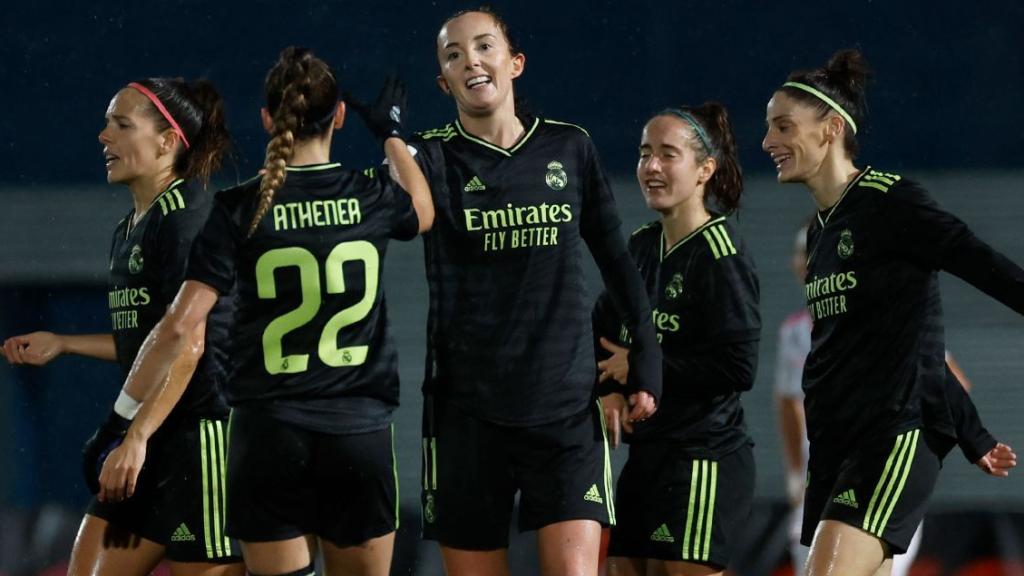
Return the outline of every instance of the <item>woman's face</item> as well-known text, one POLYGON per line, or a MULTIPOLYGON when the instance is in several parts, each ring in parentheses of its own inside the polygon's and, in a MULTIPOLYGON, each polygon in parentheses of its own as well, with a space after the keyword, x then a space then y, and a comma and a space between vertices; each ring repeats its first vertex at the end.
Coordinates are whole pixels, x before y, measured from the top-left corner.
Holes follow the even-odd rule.
POLYGON ((441 74, 437 79, 439 85, 444 92, 454 97, 460 111, 474 116, 489 115, 503 106, 514 106, 512 80, 522 74, 525 58, 522 54, 512 55, 508 41, 495 20, 489 14, 478 12, 468 12, 446 23, 438 35, 437 46, 441 74))
POLYGON ((767 105, 767 131, 762 144, 763 150, 769 153, 777 171, 777 181, 782 182, 806 182, 817 174, 824 160, 830 144, 828 116, 821 118, 818 110, 781 92, 776 92, 767 105))
POLYGON ((124 88, 112 98, 105 115, 105 126, 98 136, 100 142, 103 146, 103 153, 106 165, 108 183, 128 184, 140 177, 156 174, 162 168, 158 160, 164 154, 165 138, 156 128, 156 124, 149 111, 151 104, 144 95, 132 88, 124 88))
POLYGON ((696 163, 696 154, 693 149, 693 140, 696 136, 691 126, 683 119, 668 115, 660 115, 653 118, 645 125, 642 136, 636 174, 647 205, 650 209, 663 213, 671 212, 678 207, 692 205, 703 207, 703 191, 701 187, 714 173, 714 161, 709 158, 700 163, 696 163))

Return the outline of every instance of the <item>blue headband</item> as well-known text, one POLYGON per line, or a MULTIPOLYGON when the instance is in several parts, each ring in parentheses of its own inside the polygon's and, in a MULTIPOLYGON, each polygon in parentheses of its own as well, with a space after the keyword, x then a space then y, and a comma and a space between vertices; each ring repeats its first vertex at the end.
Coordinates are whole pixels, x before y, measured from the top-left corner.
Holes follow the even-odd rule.
POLYGON ((659 115, 671 114, 684 120, 690 124, 698 138, 702 144, 708 156, 714 156, 707 133, 694 116, 688 112, 678 108, 665 108, 659 115))

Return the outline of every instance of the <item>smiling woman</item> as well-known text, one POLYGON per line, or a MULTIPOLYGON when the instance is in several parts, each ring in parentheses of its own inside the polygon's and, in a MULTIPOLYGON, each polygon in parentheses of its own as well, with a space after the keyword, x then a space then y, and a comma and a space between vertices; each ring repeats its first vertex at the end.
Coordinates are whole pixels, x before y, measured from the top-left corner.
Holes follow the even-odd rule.
MULTIPOLYGON (((1024 313, 1024 271, 977 237, 962 221, 942 209, 922 186, 899 174, 853 164, 859 147, 855 137, 864 120, 864 91, 869 72, 860 52, 846 50, 836 53, 825 67, 792 74, 773 94, 767 106, 767 131, 762 146, 775 163, 779 182, 805 184, 819 210, 807 235, 806 303, 813 322, 812 345, 803 372, 807 429, 810 447, 801 543, 812 546, 807 566, 808 575, 836 573, 855 575, 888 574, 894 554, 904 553, 928 506, 950 439, 930 415, 951 413, 946 395, 940 393, 946 378, 943 316, 937 271, 948 270, 1019 313, 1024 313)), ((1012 456, 1012 450, 1000 443, 986 457, 1012 456)))
POLYGON ((431 183, 439 223, 425 239, 431 299, 428 342, 429 370, 426 381, 423 500, 426 538, 439 541, 448 574, 507 574, 508 529, 515 494, 520 493, 520 530, 537 530, 542 574, 596 574, 601 525, 615 521, 609 461, 600 411, 593 400, 595 375, 589 314, 582 260, 586 242, 636 339, 632 357, 637 372, 628 394, 634 419, 650 416, 660 391, 660 362, 648 305, 637 271, 626 250, 612 195, 589 134, 575 125, 529 115, 516 108, 513 83, 524 71, 526 58, 511 39, 507 25, 494 12, 473 9, 446 20, 437 37, 438 86, 455 101, 459 118, 445 127, 423 133, 411 143, 431 183))

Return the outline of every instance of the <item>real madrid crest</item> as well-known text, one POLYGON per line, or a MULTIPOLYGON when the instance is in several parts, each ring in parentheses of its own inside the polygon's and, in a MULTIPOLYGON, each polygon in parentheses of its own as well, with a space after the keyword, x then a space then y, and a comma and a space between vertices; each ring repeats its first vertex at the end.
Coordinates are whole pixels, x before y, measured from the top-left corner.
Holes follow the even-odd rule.
POLYGON ((144 260, 142 253, 142 249, 140 245, 135 245, 131 250, 128 261, 128 269, 131 274, 137 274, 142 272, 144 260))
POLYGON ((426 500, 423 513, 424 515, 424 520, 428 523, 432 523, 436 520, 434 495, 428 493, 426 496, 426 500))
POLYGON ((850 229, 846 229, 841 231, 837 249, 839 257, 843 259, 846 259, 853 255, 854 251, 854 241, 850 229))
POLYGON ((681 273, 675 273, 667 285, 665 291, 665 295, 668 300, 675 300, 683 293, 683 278, 681 273))
POLYGON ((545 176, 545 183, 553 190, 560 190, 564 189, 568 182, 568 178, 566 173, 563 169, 563 165, 557 161, 551 161, 547 166, 548 171, 545 176))

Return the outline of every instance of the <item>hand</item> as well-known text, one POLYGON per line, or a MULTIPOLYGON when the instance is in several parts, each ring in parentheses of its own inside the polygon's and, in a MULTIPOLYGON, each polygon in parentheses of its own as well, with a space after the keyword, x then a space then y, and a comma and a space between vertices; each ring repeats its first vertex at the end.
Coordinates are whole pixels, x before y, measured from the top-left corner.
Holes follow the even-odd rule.
POLYGON ((126 434, 131 421, 120 416, 112 411, 106 420, 85 443, 82 450, 82 470, 86 485, 92 494, 96 494, 100 491, 99 477, 105 460, 111 452, 120 445, 126 434))
POLYGON ((27 364, 37 366, 43 366, 62 353, 62 341, 59 335, 49 332, 40 331, 8 338, 3 345, 2 353, 6 360, 13 365, 27 364))
POLYGON ((630 423, 644 421, 655 413, 657 407, 653 396, 649 393, 645 391, 639 391, 630 395, 628 401, 631 408, 628 419, 630 423))
POLYGON ((617 393, 613 393, 600 398, 606 426, 609 433, 609 440, 612 448, 615 449, 621 444, 621 435, 623 428, 627 433, 632 433, 632 425, 627 418, 628 406, 625 397, 621 394, 617 393))
POLYGON ((1010 446, 999 442, 996 446, 974 464, 987 474, 998 477, 1007 477, 1011 469, 1016 466, 1016 454, 1010 446))
POLYGON ((97 498, 102 502, 117 502, 129 498, 134 494, 139 474, 145 462, 147 445, 147 441, 133 434, 125 437, 121 444, 112 450, 104 461, 99 478, 100 491, 97 498))
POLYGON ((392 137, 403 139, 403 116, 407 111, 407 93, 405 84, 397 76, 391 75, 385 80, 385 84, 373 105, 368 105, 358 99, 350 93, 346 93, 343 98, 360 116, 376 138, 382 142, 392 137))
POLYGON ((628 355, 629 349, 617 345, 602 336, 599 343, 604 349, 612 354, 612 356, 604 360, 598 362, 597 366, 600 371, 599 382, 603 382, 610 378, 621 384, 626 384, 629 370, 628 355))

